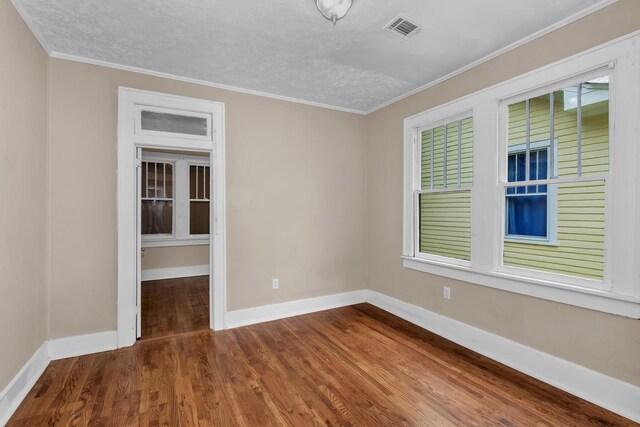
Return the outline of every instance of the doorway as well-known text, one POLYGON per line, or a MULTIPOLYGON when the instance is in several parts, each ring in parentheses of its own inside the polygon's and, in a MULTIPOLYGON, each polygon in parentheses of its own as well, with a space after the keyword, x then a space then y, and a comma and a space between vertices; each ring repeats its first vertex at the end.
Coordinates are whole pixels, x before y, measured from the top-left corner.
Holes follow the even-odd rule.
MULTIPOLYGON (((131 346, 143 333, 143 305, 142 282, 169 279, 183 282, 189 278, 187 286, 192 285, 200 292, 182 294, 184 298, 191 297, 201 313, 203 293, 208 316, 192 313, 191 318, 199 318, 193 325, 185 319, 185 314, 176 313, 176 326, 157 326, 149 335, 202 326, 203 316, 208 329, 223 330, 226 307, 226 272, 224 150, 224 103, 177 96, 120 87, 119 91, 118 132, 118 347, 131 346), (205 261, 195 265, 169 265, 143 269, 143 254, 151 256, 150 251, 175 251, 190 246, 200 246, 205 252, 205 261), (198 183, 193 198, 190 193, 191 174, 198 183), (175 187, 179 172, 182 176, 183 186, 175 187), (193 211, 197 214, 191 223, 188 217, 193 211)), ((164 257, 175 261, 177 254, 168 256, 164 257)), ((171 288, 171 284, 165 282, 164 287, 171 288)))
POLYGON ((137 298, 140 302, 140 318, 137 333, 137 339, 149 339, 206 329, 210 326, 209 281, 210 240, 211 166, 209 153, 197 151, 184 151, 138 148, 138 220, 140 273, 138 280, 137 298))

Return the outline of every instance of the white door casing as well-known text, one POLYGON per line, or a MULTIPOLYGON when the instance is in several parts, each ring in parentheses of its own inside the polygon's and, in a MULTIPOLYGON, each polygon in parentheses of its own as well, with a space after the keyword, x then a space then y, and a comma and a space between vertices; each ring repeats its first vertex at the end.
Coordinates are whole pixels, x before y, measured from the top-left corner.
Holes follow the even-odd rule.
POLYGON ((210 327, 215 330, 224 329, 226 309, 226 236, 225 205, 224 104, 219 102, 178 96, 120 87, 118 101, 117 193, 118 257, 118 282, 117 315, 118 348, 134 344, 140 326, 137 320, 138 295, 140 234, 139 229, 139 205, 137 159, 137 150, 143 148, 158 148, 172 150, 198 151, 209 154, 212 171, 210 181, 212 197, 210 205, 210 310, 210 327), (197 117, 208 122, 206 134, 194 136, 177 133, 149 131, 142 128, 140 117, 146 106, 150 111, 197 117))
POLYGON ((136 338, 141 338, 141 308, 142 302, 141 281, 142 271, 141 264, 142 251, 141 232, 141 205, 142 193, 141 172, 142 148, 138 147, 136 149, 136 309, 135 313, 136 319, 136 338))

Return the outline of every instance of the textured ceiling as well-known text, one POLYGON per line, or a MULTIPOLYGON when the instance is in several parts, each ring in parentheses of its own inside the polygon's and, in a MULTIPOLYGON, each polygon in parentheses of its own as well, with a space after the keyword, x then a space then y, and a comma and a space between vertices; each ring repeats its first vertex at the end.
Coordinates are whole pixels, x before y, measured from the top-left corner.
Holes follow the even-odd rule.
POLYGON ((322 17, 311 0, 14 0, 50 51, 150 70, 361 111, 370 110, 600 2, 594 0, 356 0, 346 17, 334 27, 322 17), (413 38, 405 39, 382 28, 400 12, 426 27, 413 38))

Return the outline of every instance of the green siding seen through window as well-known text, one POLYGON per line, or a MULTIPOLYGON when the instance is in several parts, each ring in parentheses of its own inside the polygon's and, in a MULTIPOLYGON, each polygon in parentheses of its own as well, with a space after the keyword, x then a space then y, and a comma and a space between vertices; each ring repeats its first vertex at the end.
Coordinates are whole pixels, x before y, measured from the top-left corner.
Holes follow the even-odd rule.
POLYGON ((470 117, 450 122, 444 125, 422 131, 420 136, 421 150, 421 187, 418 202, 420 207, 419 216, 419 252, 470 261, 471 217, 471 187, 473 180, 473 119, 470 117))
POLYGON ((449 192, 437 192, 420 194, 420 222, 419 226, 420 236, 420 252, 464 260, 470 260, 471 253, 471 194, 470 190, 449 192))
MULTIPOLYGON (((549 175, 551 179, 556 171, 558 178, 594 178, 590 181, 548 185, 550 194, 557 194, 557 209, 548 215, 557 217, 557 241, 542 245, 536 245, 526 242, 505 241, 503 259, 504 265, 519 267, 600 280, 604 278, 605 179, 609 172, 609 108, 608 77, 583 82, 548 94, 529 99, 529 116, 527 121, 527 100, 508 105, 508 147, 527 145, 527 133, 529 137, 528 144, 544 143, 550 145, 549 156, 549 175)), ((505 188, 505 198, 515 189, 505 188)))
POLYGON ((421 190, 437 189, 447 187, 457 187, 458 170, 460 170, 460 187, 464 188, 472 186, 473 176, 473 118, 466 118, 446 125, 447 143, 447 153, 446 160, 447 177, 446 186, 444 181, 445 147, 444 141, 445 133, 445 126, 441 126, 421 132, 421 190), (458 164, 458 128, 460 128, 460 161, 458 164), (431 185, 433 176, 433 188, 431 185))

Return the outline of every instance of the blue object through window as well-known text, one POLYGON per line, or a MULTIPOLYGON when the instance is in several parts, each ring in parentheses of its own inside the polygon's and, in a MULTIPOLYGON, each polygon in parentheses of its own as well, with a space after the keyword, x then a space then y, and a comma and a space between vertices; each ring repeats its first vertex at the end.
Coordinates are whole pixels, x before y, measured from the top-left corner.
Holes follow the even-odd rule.
MULTIPOLYGON (((548 205, 547 185, 531 185, 510 188, 506 188, 506 235, 513 236, 543 238, 548 238, 548 205)), ((530 150, 529 169, 530 181, 548 179, 548 148, 530 150)), ((508 155, 508 168, 507 173, 509 182, 518 182, 526 180, 526 152, 516 152, 508 155)))

